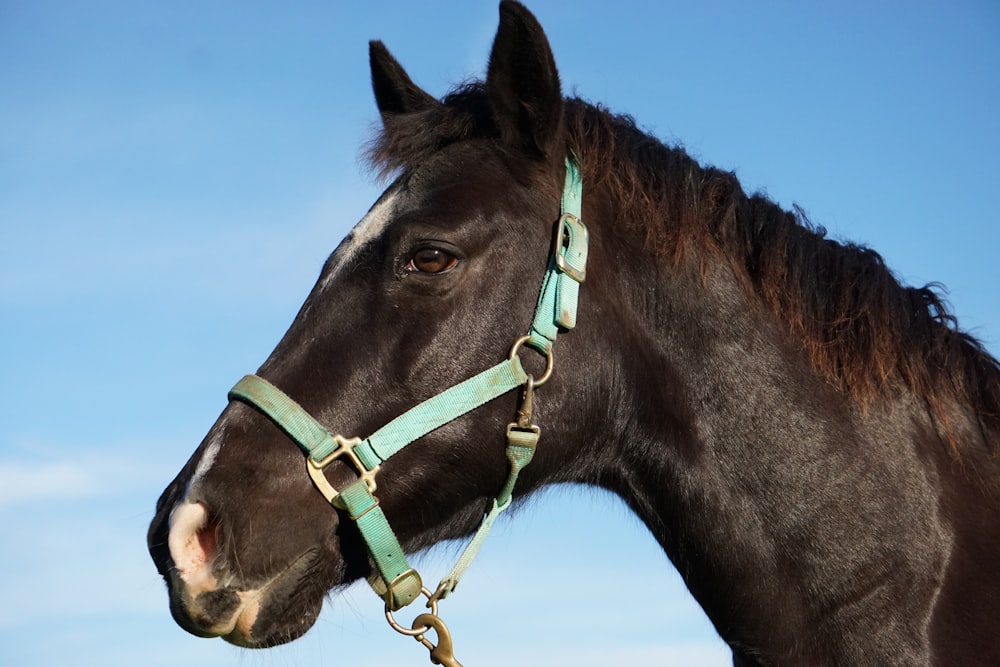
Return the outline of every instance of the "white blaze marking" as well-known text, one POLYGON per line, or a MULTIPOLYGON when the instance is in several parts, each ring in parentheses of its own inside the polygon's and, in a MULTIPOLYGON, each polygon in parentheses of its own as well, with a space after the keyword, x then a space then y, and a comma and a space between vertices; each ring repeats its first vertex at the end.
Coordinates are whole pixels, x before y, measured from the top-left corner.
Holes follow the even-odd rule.
POLYGON ((199 531, 205 526, 208 516, 204 506, 199 502, 193 502, 189 500, 191 492, 213 465, 221 447, 221 432, 216 434, 206 448, 192 476, 188 481, 183 498, 174 507, 169 517, 168 546, 172 558, 182 579, 190 587, 194 586, 200 590, 213 590, 217 584, 210 572, 210 560, 215 554, 205 554, 201 547, 198 537, 199 531))
POLYGON ((346 242, 338 251, 337 262, 335 266, 324 279, 322 285, 323 289, 327 288, 339 273, 340 269, 349 264, 366 244, 381 235, 395 213, 396 203, 398 195, 398 185, 392 185, 371 208, 368 212, 355 226, 346 238, 346 242))
POLYGON ((185 493, 185 498, 210 469, 221 448, 221 436, 224 429, 220 429, 209 444, 199 461, 195 471, 188 483, 185 493))

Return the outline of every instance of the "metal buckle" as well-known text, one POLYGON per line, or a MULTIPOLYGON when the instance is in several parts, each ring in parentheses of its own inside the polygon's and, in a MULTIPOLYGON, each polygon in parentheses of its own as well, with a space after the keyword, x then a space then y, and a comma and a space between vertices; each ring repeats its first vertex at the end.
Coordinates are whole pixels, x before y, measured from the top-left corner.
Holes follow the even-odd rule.
POLYGON ((333 439, 340 445, 333 452, 319 462, 307 456, 307 470, 315 485, 328 502, 342 509, 346 509, 343 504, 337 502, 340 492, 331 485, 324 474, 324 469, 336 459, 346 456, 358 472, 359 478, 363 480, 368 487, 370 493, 374 495, 376 488, 375 476, 381 466, 376 466, 370 470, 365 466, 355 451, 356 447, 364 442, 359 438, 345 438, 339 435, 333 435, 333 439))
POLYGON ((386 591, 383 597, 386 606, 387 618, 391 618, 390 611, 397 611, 411 602, 422 593, 431 600, 431 594, 423 586, 421 578, 418 572, 411 568, 400 574, 391 582, 385 584, 386 591), (398 606, 395 600, 395 592, 400 589, 406 601, 398 606))
POLYGON ((505 434, 508 443, 521 447, 535 449, 538 440, 540 436, 540 429, 537 425, 521 426, 515 423, 511 423, 507 425, 505 434))
POLYGON ((572 247, 563 239, 568 233, 566 229, 567 223, 575 228, 576 233, 582 233, 584 237, 580 242, 586 248, 589 233, 586 226, 575 215, 565 213, 560 216, 557 227, 554 242, 553 251, 554 263, 560 271, 579 283, 584 283, 586 276, 586 268, 578 269, 568 265, 562 249, 572 247))

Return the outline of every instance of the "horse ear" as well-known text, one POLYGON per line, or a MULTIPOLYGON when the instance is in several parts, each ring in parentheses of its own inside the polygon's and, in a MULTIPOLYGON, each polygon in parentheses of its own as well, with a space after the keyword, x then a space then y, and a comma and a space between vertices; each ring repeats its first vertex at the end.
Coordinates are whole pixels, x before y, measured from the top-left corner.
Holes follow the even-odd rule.
POLYGON ((372 84, 377 106, 384 119, 387 114, 401 114, 425 110, 440 104, 435 98, 414 84, 403 68, 392 55, 381 41, 370 41, 369 50, 372 84))
POLYGON ((521 3, 510 1, 500 2, 500 21, 498 31, 494 41, 487 74, 487 87, 499 130, 503 140, 540 156, 550 155, 559 140, 563 111, 563 102, 558 74, 552 52, 543 30, 535 17, 521 3))

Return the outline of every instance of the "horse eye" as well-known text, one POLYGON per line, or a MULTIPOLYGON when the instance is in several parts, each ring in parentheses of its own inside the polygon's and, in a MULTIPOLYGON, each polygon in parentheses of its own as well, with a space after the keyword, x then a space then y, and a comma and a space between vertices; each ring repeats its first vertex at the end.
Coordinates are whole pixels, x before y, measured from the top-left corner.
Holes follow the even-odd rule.
POLYGON ((446 272, 452 269, 458 262, 457 257, 445 251, 435 248, 424 248, 417 251, 412 257, 406 267, 407 271, 431 274, 438 274, 446 272))

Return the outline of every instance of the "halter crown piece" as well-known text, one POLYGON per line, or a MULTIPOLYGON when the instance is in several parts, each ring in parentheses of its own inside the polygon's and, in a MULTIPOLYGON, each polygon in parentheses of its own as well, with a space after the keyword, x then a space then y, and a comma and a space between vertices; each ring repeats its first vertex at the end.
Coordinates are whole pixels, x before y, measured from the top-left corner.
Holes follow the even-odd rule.
POLYGON ((247 403, 271 419, 306 453, 307 471, 320 492, 335 507, 345 511, 356 522, 377 570, 369 582, 385 603, 387 619, 395 630, 416 638, 430 650, 432 663, 461 667, 452 654, 449 631, 437 615, 437 603, 453 591, 480 548, 498 515, 509 506, 519 473, 532 459, 540 432, 531 417, 534 389, 548 380, 553 370, 552 348, 558 333, 575 327, 579 286, 585 280, 589 233, 581 220, 582 179, 574 158, 567 158, 560 217, 556 225, 552 249, 530 330, 514 343, 507 359, 413 407, 364 439, 333 435, 284 392, 257 375, 245 375, 228 394, 229 400, 247 403), (507 427, 507 457, 510 464, 510 474, 457 563, 433 593, 424 587, 419 574, 410 565, 375 496, 377 473, 382 462, 427 433, 519 387, 524 388, 517 420, 507 427), (359 478, 342 489, 334 489, 324 475, 324 468, 337 459, 344 459, 357 470, 359 478), (424 594, 431 612, 419 615, 409 630, 398 624, 391 614, 424 594), (546 357, 546 371, 536 380, 524 371, 518 353, 525 344, 546 357), (435 647, 424 635, 434 628, 439 642, 435 647))

